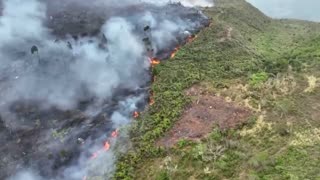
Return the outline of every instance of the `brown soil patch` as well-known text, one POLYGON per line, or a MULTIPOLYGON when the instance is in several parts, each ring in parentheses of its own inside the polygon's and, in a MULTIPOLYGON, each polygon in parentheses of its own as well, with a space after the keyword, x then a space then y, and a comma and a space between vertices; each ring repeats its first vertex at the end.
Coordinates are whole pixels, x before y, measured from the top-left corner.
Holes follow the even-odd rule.
POLYGON ((194 100, 190 107, 186 109, 181 118, 165 136, 157 142, 157 145, 170 147, 174 145, 181 139, 195 140, 199 140, 212 131, 213 127, 217 125, 220 128, 224 130, 226 129, 235 128, 243 123, 247 120, 250 115, 250 111, 248 109, 238 106, 232 102, 228 102, 222 97, 216 96, 205 92, 199 86, 195 86, 186 91, 187 95, 192 97, 194 100))
POLYGON ((232 39, 232 34, 233 28, 232 27, 228 27, 224 32, 223 30, 222 36, 219 40, 219 42, 231 41, 232 39))

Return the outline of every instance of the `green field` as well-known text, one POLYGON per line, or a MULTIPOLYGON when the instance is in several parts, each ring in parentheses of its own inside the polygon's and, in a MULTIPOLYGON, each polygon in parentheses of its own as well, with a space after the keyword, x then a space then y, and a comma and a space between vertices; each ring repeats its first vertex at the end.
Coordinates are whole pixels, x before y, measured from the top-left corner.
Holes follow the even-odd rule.
POLYGON ((274 20, 264 15, 258 10, 243 0, 216 0, 215 7, 204 9, 205 14, 212 19, 211 26, 201 31, 193 42, 184 46, 179 50, 174 58, 161 63, 152 70, 156 78, 152 86, 155 104, 147 108, 136 122, 130 129, 130 135, 132 146, 126 154, 120 154, 114 179, 156 179, 160 180, 211 179, 320 179, 320 48, 320 24, 306 21, 288 20, 274 20), (156 147, 155 142, 165 134, 181 116, 185 109, 193 100, 183 92, 195 84, 199 85, 211 92, 218 93, 222 96, 241 106, 248 108, 253 113, 246 123, 235 129, 222 130, 217 127, 212 129, 211 133, 200 141, 194 142, 182 140, 173 148, 156 147))

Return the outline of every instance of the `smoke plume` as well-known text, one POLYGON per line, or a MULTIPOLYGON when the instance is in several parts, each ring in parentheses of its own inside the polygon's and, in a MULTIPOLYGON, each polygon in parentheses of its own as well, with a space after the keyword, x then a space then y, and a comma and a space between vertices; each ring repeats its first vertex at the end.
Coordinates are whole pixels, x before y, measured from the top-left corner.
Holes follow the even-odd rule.
MULTIPOLYGON (((208 24, 208 19, 199 11, 191 6, 213 6, 206 0, 199 1, 185 0, 182 4, 163 1, 140 1, 126 0, 120 3, 114 0, 101 1, 95 0, 91 2, 70 0, 45 1, 31 0, 3 0, 0 21, 0 112, 1 117, 0 126, 0 141, 3 145, 0 149, 0 179, 19 180, 37 180, 50 179, 69 180, 96 177, 110 178, 114 169, 116 158, 113 149, 119 135, 119 129, 130 124, 133 112, 142 110, 148 99, 148 87, 150 83, 150 58, 156 57, 160 59, 167 58, 174 47, 184 42, 187 37, 195 33, 208 24)), ((123 149, 126 150, 126 144, 122 144, 123 149)))

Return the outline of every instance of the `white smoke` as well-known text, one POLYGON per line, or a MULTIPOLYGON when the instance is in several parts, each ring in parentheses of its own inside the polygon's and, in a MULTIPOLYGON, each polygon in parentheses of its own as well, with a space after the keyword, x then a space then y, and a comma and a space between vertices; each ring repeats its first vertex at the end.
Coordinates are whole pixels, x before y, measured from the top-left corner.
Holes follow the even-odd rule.
POLYGON ((5 43, 10 42, 14 39, 17 40, 22 40, 28 38, 34 38, 32 39, 43 37, 47 30, 42 26, 42 20, 44 20, 46 15, 45 14, 44 6, 38 3, 34 0, 26 1, 15 0, 11 0, 9 4, 8 1, 4 1, 6 9, 4 8, 0 22, 1 23, 0 33, 1 49, 5 43))
POLYGON ((193 7, 193 6, 206 7, 212 7, 214 4, 213 0, 175 0, 172 2, 181 2, 183 5, 193 7))
MULTIPOLYGON (((94 176, 103 176, 103 178, 108 179, 111 177, 115 169, 114 165, 116 161, 114 153, 112 149, 106 152, 99 153, 96 159, 88 160, 86 154, 82 154, 77 164, 66 169, 63 174, 64 175, 62 179, 81 179, 85 176, 89 175, 94 176)), ((128 118, 132 111, 134 111, 137 109, 136 105, 144 96, 139 96, 137 97, 129 97, 124 100, 119 102, 120 106, 119 109, 112 114, 111 119, 113 123, 114 128, 123 127, 130 124, 132 118, 128 118)), ((98 145, 93 143, 95 146, 85 147, 92 153, 94 153, 101 149, 101 145, 99 143, 98 145)), ((112 148, 116 143, 116 139, 110 139, 109 142, 112 148)), ((126 146, 121 148, 126 149, 126 146)), ((91 141, 98 141, 95 139, 91 141)), ((103 138, 99 140, 103 141, 103 138)))
MULTIPOLYGON (((170 45, 179 44, 178 34, 190 35, 190 31, 201 28, 201 24, 192 20, 185 20, 175 15, 171 16, 164 12, 160 13, 146 10, 138 14, 132 16, 110 17, 100 29, 100 34, 94 37, 83 37, 76 40, 70 36, 62 40, 58 39, 44 23, 47 19, 46 14, 46 5, 36 0, 3 0, 4 9, 0 21, 0 108, 1 120, 9 130, 14 132, 18 130, 32 129, 33 125, 20 124, 21 118, 10 110, 13 104, 21 101, 35 103, 44 110, 54 108, 64 111, 77 109, 79 102, 93 98, 93 102, 83 111, 90 125, 94 121, 94 117, 100 114, 104 114, 108 106, 107 102, 115 102, 115 107, 109 117, 103 117, 112 121, 112 129, 119 129, 130 124, 132 113, 138 109, 138 104, 145 101, 147 94, 143 93, 131 95, 127 95, 115 100, 119 89, 135 91, 140 90, 150 80, 149 73, 150 64, 146 45, 143 39, 146 35, 151 42, 154 49, 153 56, 159 51, 170 45), (148 27, 153 31, 149 34, 143 31, 143 27, 148 27)), ((60 170, 56 177, 41 177, 36 165, 32 167, 18 168, 16 173, 7 180, 30 180, 61 179, 66 180, 81 179, 86 176, 103 176, 107 178, 114 170, 115 157, 113 150, 99 154, 99 158, 89 161, 88 152, 92 154, 102 148, 101 142, 108 140, 112 147, 116 143, 116 139, 110 139, 109 134, 98 129, 99 137, 86 139, 76 162, 60 170)), ((41 145, 41 149, 57 151, 65 145, 56 142, 52 142, 51 131, 42 132, 36 143, 41 145)), ((83 126, 69 127, 68 138, 76 138, 83 130, 83 126)), ((190 1, 181 2, 190 6, 198 5, 208 6, 207 1, 190 1)), ((140 3, 140 1, 131 1, 127 3, 140 3)), ((109 0, 110 3, 119 3, 113 0, 109 0)), ((111 127, 101 127, 101 129, 110 129, 111 127)), ((169 1, 162 1, 155 4, 163 3, 169 1)), ((200 17, 204 16, 199 12, 200 17)))
POLYGON ((20 172, 8 179, 9 180, 42 180, 42 179, 38 174, 31 170, 24 170, 20 172))
MULTIPOLYGON (((41 41, 34 43, 38 44, 39 51, 37 55, 31 55, 29 51, 32 45, 27 39, 23 40, 18 38, 28 37, 24 30, 16 31, 15 36, 7 37, 13 40, 2 45, 1 60, 3 72, 11 71, 6 78, 10 79, 9 83, 11 88, 4 87, 8 91, 3 91, 2 103, 9 104, 14 101, 23 99, 30 100, 28 99, 42 101, 51 105, 66 109, 74 108, 75 104, 80 100, 82 95, 79 90, 83 86, 87 87, 90 94, 101 99, 107 98, 113 94, 113 89, 122 84, 131 89, 139 87, 140 76, 137 80, 135 76, 138 72, 148 68, 147 58, 143 56, 143 46, 133 34, 131 24, 120 18, 116 18, 110 20, 103 28, 104 34, 109 37, 107 47, 108 51, 103 50, 98 48, 99 44, 98 39, 93 39, 93 42, 88 43, 89 39, 82 39, 77 42, 72 43, 72 50, 67 49, 65 42, 55 42, 49 35, 43 36, 38 36, 41 41), (11 54, 8 54, 8 48, 10 53, 15 50, 30 54, 25 57, 13 60, 11 54), (42 66, 38 65, 42 63, 47 63, 42 66), (74 62, 70 66, 70 60, 74 62)), ((8 74, 0 74, 4 76, 8 74)))
MULTIPOLYGON (((190 7, 196 7, 194 6, 203 7, 212 7, 214 4, 213 0, 135 0, 137 1, 131 0, 122 0, 121 3, 128 4, 135 4, 143 2, 159 5, 163 5, 169 3, 180 3, 185 6, 190 7)), ((119 1, 115 0, 108 0, 108 2, 104 1, 105 2, 109 4, 119 4, 119 1)), ((98 0, 97 3, 99 3, 103 2, 103 0, 98 0)))
POLYGON ((142 0, 145 2, 152 3, 156 3, 162 5, 160 4, 173 3, 179 3, 179 1, 182 5, 190 7, 198 6, 201 7, 212 7, 214 4, 213 0, 142 0))

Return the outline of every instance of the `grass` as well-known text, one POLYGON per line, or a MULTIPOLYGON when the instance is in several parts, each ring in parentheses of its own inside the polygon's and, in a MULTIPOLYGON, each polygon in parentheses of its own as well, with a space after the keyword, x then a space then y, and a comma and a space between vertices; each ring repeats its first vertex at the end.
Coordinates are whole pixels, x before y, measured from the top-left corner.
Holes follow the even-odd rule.
POLYGON ((320 78, 320 24, 302 21, 284 20, 274 20, 267 17, 243 0, 216 0, 216 7, 205 9, 205 13, 212 18, 212 25, 200 32, 194 42, 186 45, 179 50, 175 57, 155 67, 153 71, 156 80, 152 86, 155 104, 147 108, 131 129, 130 135, 133 147, 128 153, 120 155, 114 179, 223 179, 320 179, 320 173, 320 135, 319 130, 320 126, 319 111, 320 94, 318 78, 320 78), (237 129, 224 131, 214 128, 211 134, 200 142, 191 142, 182 139, 175 148, 168 149, 159 148, 155 146, 156 140, 164 135, 180 117, 187 105, 191 102, 190 98, 184 95, 184 90, 197 83, 216 93, 252 110, 253 115, 246 125, 237 129), (228 30, 232 32, 229 40, 227 36, 228 30))

